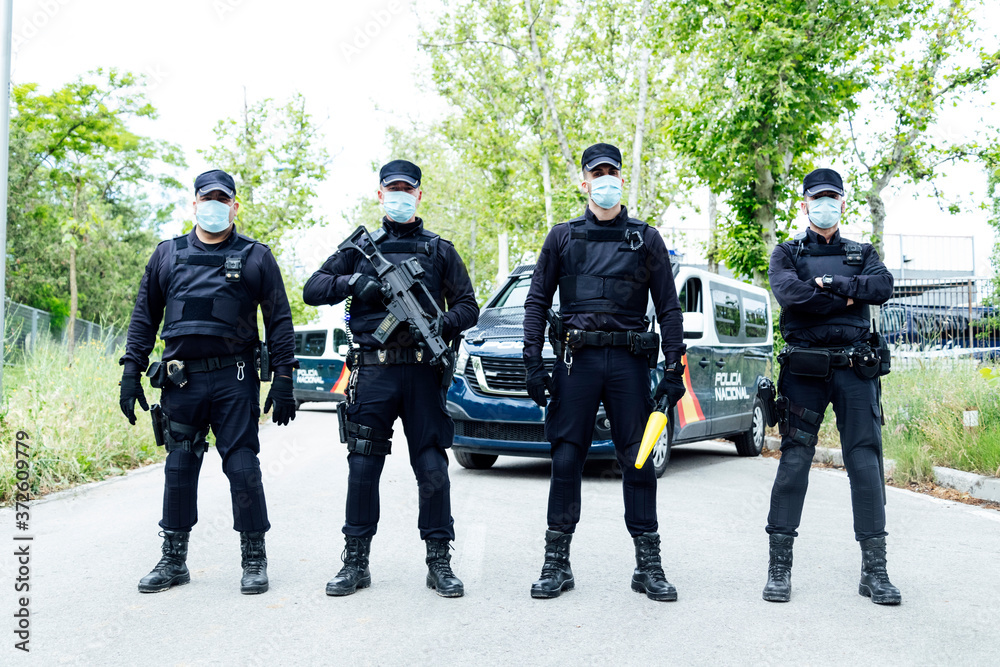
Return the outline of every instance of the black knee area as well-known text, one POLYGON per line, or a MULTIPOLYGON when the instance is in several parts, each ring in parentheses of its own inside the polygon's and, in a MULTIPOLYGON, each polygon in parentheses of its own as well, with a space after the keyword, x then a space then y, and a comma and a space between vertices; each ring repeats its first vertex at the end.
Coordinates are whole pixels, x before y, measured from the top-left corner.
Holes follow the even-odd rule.
POLYGON ((551 530, 567 533, 573 533, 580 517, 581 505, 582 472, 586 458, 586 449, 571 443, 557 442, 552 445, 552 468, 548 506, 548 525, 551 530))
POLYGON ((181 531, 189 531, 197 522, 197 488, 202 459, 189 451, 175 450, 168 454, 164 468, 165 480, 162 520, 159 525, 166 530, 181 531))
POLYGON ((657 532, 658 526, 656 508, 656 498, 657 480, 654 466, 649 462, 640 469, 635 468, 635 462, 641 443, 636 443, 617 452, 617 459, 622 471, 623 481, 623 495, 626 526, 633 537, 650 532, 657 532))
POLYGON ((270 528, 267 516, 263 489, 262 474, 257 454, 249 448, 242 447, 229 450, 223 462, 223 470, 229 480, 234 514, 234 529, 243 532, 263 532, 270 528))

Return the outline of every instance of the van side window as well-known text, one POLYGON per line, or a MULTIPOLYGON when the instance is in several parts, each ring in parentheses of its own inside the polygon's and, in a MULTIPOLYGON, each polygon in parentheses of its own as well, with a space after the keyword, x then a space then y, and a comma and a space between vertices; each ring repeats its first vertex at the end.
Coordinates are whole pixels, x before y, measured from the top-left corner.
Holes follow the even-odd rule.
POLYGON ((678 296, 682 312, 695 312, 699 313, 703 312, 702 295, 702 286, 699 278, 692 277, 687 280, 681 290, 678 296))
POLYGON ((740 335, 741 324, 740 307, 740 299, 738 294, 727 291, 713 284, 712 292, 714 309, 714 316, 716 329, 721 341, 726 342, 736 342, 740 335))
POLYGON ((326 331, 319 331, 317 332, 305 332, 304 337, 303 350, 302 355, 320 357, 325 353, 326 331))
POLYGON ((757 342, 766 341, 768 334, 767 302, 755 296, 744 295, 743 300, 743 304, 745 316, 745 331, 748 342, 757 342))
POLYGON ((294 336, 295 348, 294 352, 295 356, 299 356, 303 355, 303 351, 304 335, 301 333, 295 333, 294 336))
POLYGON ((343 329, 335 328, 333 330, 333 344, 334 350, 338 350, 340 346, 344 345, 348 345, 348 341, 346 333, 343 329))

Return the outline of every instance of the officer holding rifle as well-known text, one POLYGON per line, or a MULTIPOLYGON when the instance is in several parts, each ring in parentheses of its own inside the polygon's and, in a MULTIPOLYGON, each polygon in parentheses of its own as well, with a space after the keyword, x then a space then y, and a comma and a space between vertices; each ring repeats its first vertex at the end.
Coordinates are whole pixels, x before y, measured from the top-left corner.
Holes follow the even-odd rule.
POLYGON ((196 224, 191 233, 160 243, 146 266, 129 326, 119 404, 128 421, 135 425, 135 403, 148 410, 139 375, 146 367, 162 319, 163 361, 151 364, 148 374, 152 385, 162 389, 161 405, 153 405, 153 423, 157 443, 166 446, 161 561, 138 585, 141 592, 157 592, 191 581, 186 562, 190 532, 197 521, 197 484, 210 426, 215 436, 215 444, 230 484, 235 530, 240 531, 243 574, 240 591, 246 595, 268 591, 264 535, 269 526, 259 461, 258 419, 260 414, 258 364, 263 378, 269 379, 267 347, 275 375, 265 405, 265 413, 274 405, 273 420, 283 426, 296 416, 291 376, 295 361, 292 318, 279 267, 267 246, 236 232, 234 221, 239 208, 233 177, 220 170, 211 170, 196 177, 194 209, 196 224), (257 328, 257 306, 261 307, 268 345, 263 354, 257 328))
POLYGON ((348 362, 352 369, 347 402, 341 409, 341 431, 348 448, 348 481, 343 568, 326 586, 328 596, 345 596, 370 585, 369 552, 380 516, 379 479, 392 444, 393 424, 400 417, 418 487, 418 528, 426 545, 427 585, 443 597, 462 597, 465 589, 450 567, 450 543, 455 537, 450 502, 447 448, 453 443, 454 425, 446 410, 445 395, 453 371, 454 355, 445 346, 477 322, 479 309, 468 273, 453 244, 423 228, 423 220, 415 215, 422 196, 420 168, 407 160, 394 160, 381 167, 378 196, 385 213, 381 228, 368 235, 361 228, 313 274, 304 287, 304 301, 312 305, 336 304, 350 297, 349 324, 356 347, 352 350, 348 362), (423 300, 417 314, 402 307, 403 295, 423 300), (420 313, 432 316, 430 327, 410 320, 420 313), (390 283, 387 269, 397 280, 405 268, 404 283, 390 283), (374 245, 385 264, 369 259, 374 245), (417 289, 407 292, 401 285, 408 282, 417 289))
POLYGON ((569 561, 570 542, 580 517, 582 475, 600 402, 604 404, 623 477, 625 524, 635 543, 636 566, 631 581, 632 589, 658 601, 677 600, 677 590, 668 582, 662 569, 656 507, 657 481, 653 464, 635 468, 644 428, 654 407, 649 381, 649 369, 657 363, 659 340, 646 316, 647 302, 651 299, 660 326, 666 371, 654 394, 670 410, 685 393, 682 318, 667 249, 658 231, 631 216, 620 202, 622 191, 621 154, 617 146, 601 143, 588 147, 582 155, 583 189, 590 200, 582 216, 553 227, 543 244, 525 303, 523 355, 529 396, 545 410, 545 434, 551 445, 552 469, 548 503, 545 557, 540 579, 531 586, 532 598, 553 598, 576 585, 569 561), (551 313, 552 341, 557 357, 551 376, 543 364, 542 351, 547 313, 551 313), (561 315, 549 311, 557 288, 560 295, 561 315))
POLYGON ((776 247, 771 256, 769 278, 775 299, 781 306, 781 332, 788 345, 778 357, 781 367, 778 385, 777 415, 781 437, 781 458, 773 488, 767 527, 770 545, 768 580, 762 595, 765 600, 779 602, 789 601, 793 542, 797 534, 818 433, 827 406, 832 402, 840 435, 844 461, 850 480, 855 535, 863 554, 859 593, 879 604, 900 604, 900 591, 890 583, 886 569, 886 541, 881 442, 880 376, 888 372, 888 350, 879 334, 871 334, 869 304, 883 305, 892 296, 893 278, 872 246, 841 238, 838 222, 846 207, 842 177, 832 169, 816 169, 804 178, 802 209, 810 221, 807 231, 776 247))

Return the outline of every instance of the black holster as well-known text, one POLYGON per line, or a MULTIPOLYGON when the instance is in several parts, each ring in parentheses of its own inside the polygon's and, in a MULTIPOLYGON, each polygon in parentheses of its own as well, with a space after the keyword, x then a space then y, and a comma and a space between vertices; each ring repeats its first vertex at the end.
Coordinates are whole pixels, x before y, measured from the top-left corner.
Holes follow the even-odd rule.
POLYGON ((162 447, 165 446, 164 437, 164 417, 160 404, 153 404, 150 409, 155 442, 158 447, 162 447))
POLYGON ((776 391, 774 383, 769 378, 763 377, 758 380, 757 391, 757 395, 762 405, 763 413, 767 426, 774 427, 779 421, 779 414, 776 402, 776 391))
POLYGON ((878 351, 867 346, 861 348, 857 348, 852 355, 852 367, 857 375, 862 379, 874 379, 880 375, 881 363, 878 351))
POLYGON ((351 422, 347 418, 347 405, 344 401, 337 405, 340 438, 342 443, 346 443, 348 452, 364 455, 386 455, 391 454, 391 439, 393 434, 392 430, 386 431, 351 422))
POLYGON ((550 308, 546 312, 546 318, 549 324, 548 334, 548 338, 556 358, 561 358, 563 353, 563 346, 565 343, 565 331, 564 324, 560 315, 550 308))
POLYGON ((170 419, 166 415, 162 415, 162 425, 163 443, 168 453, 177 450, 187 451, 200 457, 208 448, 207 436, 209 431, 209 426, 200 428, 190 425, 177 422, 170 419))
POLYGON ((872 333, 869 342, 870 346, 876 351, 880 362, 879 369, 879 377, 887 375, 891 372, 891 351, 884 335, 876 331, 872 333))
POLYGON ((654 332, 634 332, 630 337, 630 351, 637 356, 644 356, 647 358, 650 370, 656 368, 659 354, 660 336, 654 332))

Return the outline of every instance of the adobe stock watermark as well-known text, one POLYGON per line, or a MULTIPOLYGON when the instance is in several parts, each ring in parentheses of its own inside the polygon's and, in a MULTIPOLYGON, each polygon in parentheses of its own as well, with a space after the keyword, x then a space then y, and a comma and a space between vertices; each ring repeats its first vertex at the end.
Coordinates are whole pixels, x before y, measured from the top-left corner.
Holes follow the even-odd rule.
POLYGON ((214 0, 212 4, 213 9, 220 20, 225 19, 226 15, 230 14, 244 4, 245 0, 214 0))
POLYGON ((363 25, 355 26, 354 32, 350 41, 341 41, 340 49, 346 63, 350 63, 354 57, 360 55, 389 25, 394 17, 403 10, 403 4, 398 0, 389 0, 384 8, 372 10, 363 25))
POLYGON ((38 35, 59 13, 72 0, 41 0, 35 4, 35 10, 31 12, 23 20, 20 25, 14 25, 12 29, 12 39, 11 48, 13 53, 18 52, 22 46, 38 35))

